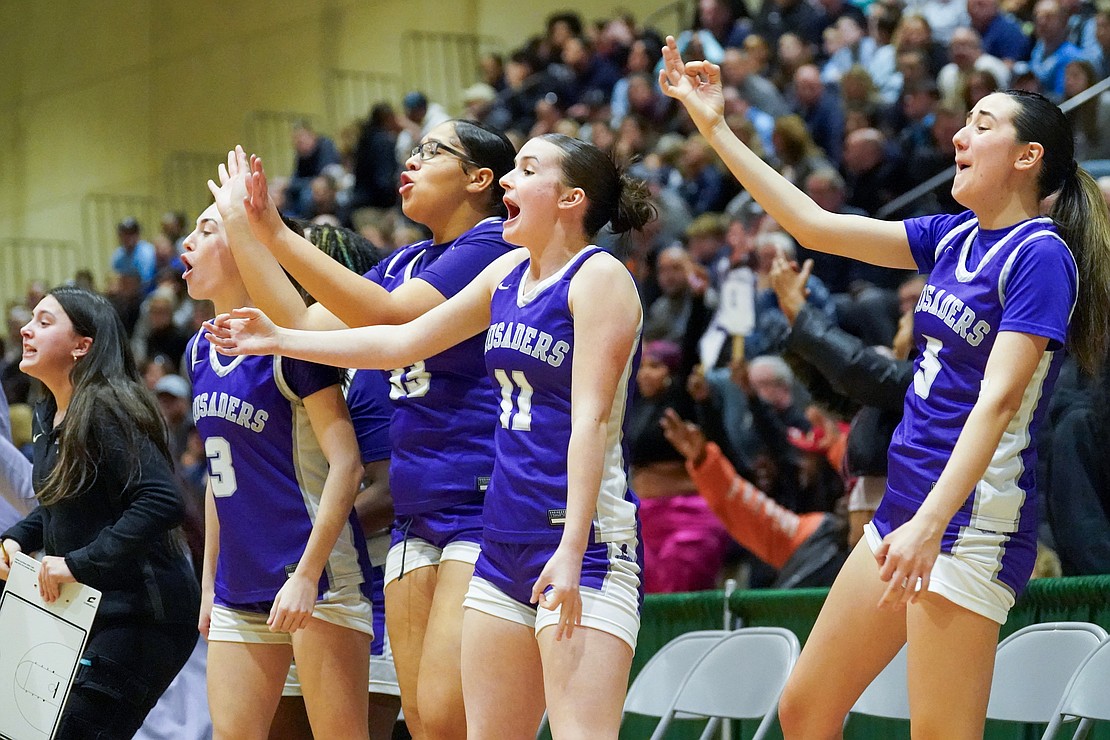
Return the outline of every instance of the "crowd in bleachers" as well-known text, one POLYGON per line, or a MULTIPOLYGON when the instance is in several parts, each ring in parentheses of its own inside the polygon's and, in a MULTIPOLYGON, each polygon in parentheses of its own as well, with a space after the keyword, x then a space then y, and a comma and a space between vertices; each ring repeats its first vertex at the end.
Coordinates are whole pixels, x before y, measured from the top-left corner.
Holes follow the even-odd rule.
MULTIPOLYGON (((650 184, 659 216, 642 234, 599 240, 622 257, 637 281, 644 310, 644 358, 630 435, 634 490, 646 501, 643 512, 649 591, 710 589, 740 563, 751 586, 825 584, 882 489, 883 453, 900 409, 884 399, 904 393, 912 351, 905 332, 922 284, 913 275, 803 250, 746 195, 656 80, 665 29, 644 28, 628 14, 587 22, 573 12, 550 15, 543 33, 481 60, 480 81, 463 91, 464 115, 505 131, 517 145, 536 134, 559 132, 594 142, 650 184), (713 480, 741 480, 782 509, 765 527, 805 531, 773 554, 719 508, 724 497, 709 487, 708 463, 730 467, 713 480), (802 287, 774 268, 777 254, 814 267, 802 287), (783 578, 784 566, 797 554, 810 559, 783 578), (749 323, 735 339, 736 312, 749 323)), ((1036 89, 1057 102, 1073 97, 1110 75, 1110 12, 1084 0, 873 0, 766 0, 757 12, 729 0, 700 0, 692 24, 676 36, 684 57, 721 64, 728 126, 748 145, 828 211, 897 218, 959 209, 944 183, 908 204, 889 208, 899 196, 953 165, 953 137, 973 104, 996 88, 1036 89)), ((401 111, 383 101, 333 139, 300 122, 292 133, 296 164, 288 178, 274 178, 270 189, 286 215, 355 228, 385 252, 427 236, 401 214, 396 184, 415 141, 449 114, 420 90, 405 95, 401 111)), ((206 460, 190 418, 190 390, 180 371, 185 344, 213 309, 186 296, 179 256, 189 218, 168 212, 150 242, 134 218, 121 221, 108 294, 132 336, 132 348, 169 422, 179 478, 200 505, 206 460)), ((1045 573, 1110 573, 1110 458, 1101 452, 1110 438, 1110 381, 1082 376, 1071 365, 1050 402, 1051 433, 1043 434, 1039 476, 1045 509, 1044 543, 1060 555, 1045 557, 1045 573)), ((36 390, 18 370, 21 328, 46 286, 34 283, 23 302, 7 307, 7 332, 0 371, 13 414, 13 442, 21 448, 30 443, 25 410, 36 390)), ((1070 109, 1080 161, 1110 159, 1110 92, 1070 109)), ((92 285, 88 271, 74 281, 92 285)))

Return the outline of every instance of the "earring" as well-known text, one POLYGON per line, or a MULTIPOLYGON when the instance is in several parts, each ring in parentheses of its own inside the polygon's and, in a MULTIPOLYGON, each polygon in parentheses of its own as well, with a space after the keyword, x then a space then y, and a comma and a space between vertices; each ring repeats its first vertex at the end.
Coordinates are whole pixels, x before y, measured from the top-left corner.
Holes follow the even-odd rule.
POLYGON ((77 352, 73 352, 72 355, 73 361, 77 363, 79 356, 77 352))

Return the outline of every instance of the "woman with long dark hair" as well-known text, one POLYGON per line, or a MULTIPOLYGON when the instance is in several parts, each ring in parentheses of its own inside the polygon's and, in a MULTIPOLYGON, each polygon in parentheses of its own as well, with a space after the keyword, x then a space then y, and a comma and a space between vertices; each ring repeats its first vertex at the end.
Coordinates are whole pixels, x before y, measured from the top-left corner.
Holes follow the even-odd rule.
POLYGON ((33 481, 39 504, 28 516, 4 533, 0 577, 6 580, 14 553, 43 551, 38 589, 46 602, 56 601, 62 584, 80 582, 102 591, 102 601, 59 725, 58 737, 130 738, 189 657, 196 642, 199 588, 176 528, 184 520, 185 506, 174 479, 166 429, 155 400, 140 380, 121 321, 109 301, 84 289, 63 286, 53 289, 35 306, 31 321, 23 327, 21 370, 42 382, 48 395, 36 408, 33 421, 34 459, 33 481))
POLYGON ((678 99, 748 192, 805 247, 890 267, 915 268, 930 276, 913 315, 918 353, 902 419, 890 446, 886 493, 862 540, 849 557, 831 591, 784 693, 779 714, 787 737, 835 737, 858 696, 904 644, 908 644, 911 723, 916 736, 982 738, 999 627, 1031 575, 1037 550, 1036 440, 1066 349, 1090 372, 1102 362, 1108 342, 1104 314, 1110 303, 1110 215, 1094 180, 1076 164, 1071 126, 1059 108, 1039 94, 1013 91, 988 95, 978 102, 954 137, 956 173, 951 193, 966 211, 894 222, 827 212, 747 150, 723 124, 720 68, 707 62, 683 62, 669 38, 660 83, 665 93, 678 99), (1049 217, 1041 217, 1042 200, 1058 192, 1049 217))

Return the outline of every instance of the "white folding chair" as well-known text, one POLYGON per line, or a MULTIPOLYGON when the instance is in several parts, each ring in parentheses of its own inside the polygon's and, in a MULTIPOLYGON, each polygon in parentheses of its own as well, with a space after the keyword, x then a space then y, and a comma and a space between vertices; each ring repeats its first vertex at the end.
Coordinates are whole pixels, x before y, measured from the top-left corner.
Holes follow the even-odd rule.
POLYGON ((674 699, 687 675, 697 662, 716 644, 732 632, 724 630, 700 630, 683 634, 671 640, 653 655, 637 675, 628 690, 622 712, 622 720, 625 715, 632 714, 661 718, 674 699))
POLYGON ((1110 720, 1110 638, 1101 642, 1077 668, 1068 685, 1042 740, 1048 740, 1055 737, 1064 722, 1076 717, 1081 720, 1073 736, 1077 740, 1081 740, 1087 736, 1095 720, 1110 720))
POLYGON ((1101 626, 1083 622, 1055 622, 1030 625, 1017 631, 1001 642, 997 649, 990 697, 986 717, 992 719, 1031 723, 1046 723, 1050 722, 1069 682, 1078 667, 1108 635, 1101 626))
POLYGON ((777 627, 750 627, 732 631, 713 645, 689 671, 652 735, 652 740, 662 740, 672 720, 679 713, 710 718, 701 739, 708 740, 716 730, 721 719, 762 719, 752 739, 759 740, 765 736, 774 722, 780 695, 800 652, 799 642, 791 631, 777 627))
MULTIPOLYGON (((633 714, 659 718, 672 701, 690 670, 714 644, 731 632, 726 630, 700 630, 682 634, 668 642, 652 656, 637 675, 628 690, 622 711, 622 722, 626 715, 633 714)), ((549 719, 545 711, 539 730, 540 735, 548 727, 549 719)))
POLYGON ((850 711, 851 713, 884 718, 908 720, 910 716, 909 712, 907 674, 907 648, 904 644, 901 649, 859 697, 850 711))

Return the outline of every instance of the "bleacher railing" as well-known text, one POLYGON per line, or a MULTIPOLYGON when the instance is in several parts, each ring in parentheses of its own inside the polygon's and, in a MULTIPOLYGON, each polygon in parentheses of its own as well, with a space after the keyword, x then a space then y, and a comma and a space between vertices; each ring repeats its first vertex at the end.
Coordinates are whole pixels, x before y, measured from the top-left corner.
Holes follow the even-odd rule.
POLYGON ((423 91, 430 101, 441 103, 453 116, 462 113, 462 91, 479 80, 479 60, 484 49, 496 50, 501 48, 501 40, 496 37, 462 33, 407 31, 401 37, 401 58, 406 73, 405 92, 416 90, 423 91))
POLYGON ((212 196, 206 185, 208 179, 217 180, 217 168, 220 163, 226 161, 226 153, 213 153, 182 151, 170 152, 163 162, 163 176, 165 192, 165 210, 179 211, 185 214, 187 227, 212 201, 212 196))
MULTIPOLYGON (((889 217, 923 197, 939 186, 953 179, 955 174, 955 166, 953 165, 916 186, 909 191, 891 201, 876 212, 876 217, 884 219, 889 217)), ((1060 104, 1060 108, 1065 113, 1110 89, 1110 78, 1107 78, 1067 100, 1060 104)))
POLYGON ((245 118, 243 144, 250 152, 256 153, 264 159, 268 173, 271 177, 292 175, 294 160, 294 149, 291 136, 294 124, 299 120, 307 121, 315 125, 314 117, 307 114, 288 111, 252 111, 245 118))
POLYGON ((368 116, 371 106, 379 102, 387 102, 392 104, 399 113, 402 93, 399 75, 344 69, 333 69, 328 72, 326 90, 328 113, 331 129, 336 135, 345 127, 363 120, 368 116))
POLYGON ((112 253, 118 245, 117 225, 125 218, 134 217, 140 222, 143 238, 148 240, 159 231, 160 213, 156 199, 152 196, 122 194, 90 193, 82 199, 82 218, 84 241, 84 264, 98 276, 107 275, 110 271, 109 261, 112 253))
POLYGON ((74 277, 77 270, 87 266, 82 261, 88 258, 78 252, 78 246, 75 241, 13 237, 0 239, 0 293, 5 307, 10 301, 22 299, 31 280, 42 280, 48 289, 74 277))

